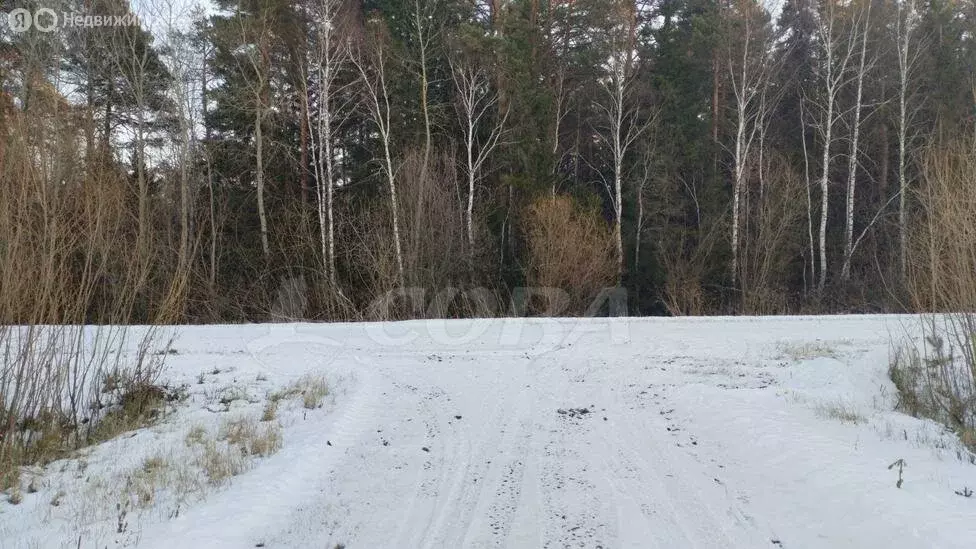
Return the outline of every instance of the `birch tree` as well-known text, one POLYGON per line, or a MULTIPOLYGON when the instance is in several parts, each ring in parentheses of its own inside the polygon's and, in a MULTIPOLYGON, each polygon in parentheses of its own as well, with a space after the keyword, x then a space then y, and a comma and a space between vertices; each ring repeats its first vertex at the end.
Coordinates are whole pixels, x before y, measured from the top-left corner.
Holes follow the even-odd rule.
POLYGON ((807 233, 809 249, 810 266, 810 280, 807 284, 806 277, 806 268, 804 268, 804 290, 808 291, 810 286, 816 282, 816 263, 815 242, 813 226, 813 212, 812 185, 810 165, 810 150, 808 146, 806 135, 807 129, 806 114, 802 100, 799 105, 799 120, 802 150, 804 162, 804 178, 806 193, 807 233))
POLYGON ((254 134, 256 163, 255 168, 255 175, 260 232, 262 248, 265 257, 269 256, 268 224, 265 204, 264 157, 264 147, 263 126, 267 111, 269 94, 269 60, 268 56, 269 26, 263 21, 258 25, 257 32, 256 48, 249 52, 247 59, 251 64, 255 80, 252 85, 254 97, 254 134))
POLYGON ((349 41, 344 41, 341 33, 344 26, 343 0, 318 0, 313 12, 313 24, 312 46, 303 97, 307 104, 314 94, 314 104, 305 109, 308 126, 314 130, 310 134, 312 158, 316 181, 317 214, 319 223, 320 251, 324 270, 331 286, 337 289, 335 258, 335 233, 334 198, 336 183, 334 146, 336 124, 348 112, 349 102, 344 99, 346 87, 338 80, 350 61, 349 41), (309 82, 314 87, 310 91, 309 82))
POLYGON ((153 141, 153 134, 166 123, 165 118, 172 112, 172 103, 165 94, 165 90, 172 82, 172 77, 152 46, 153 36, 139 27, 117 27, 109 29, 111 51, 107 53, 114 64, 116 74, 107 76, 111 93, 123 98, 116 106, 115 118, 109 114, 112 102, 106 102, 106 137, 111 136, 114 122, 132 134, 132 157, 138 193, 138 221, 139 247, 147 253, 148 239, 150 234, 149 219, 150 190, 146 151, 153 141))
POLYGON ((733 196, 731 234, 731 274, 733 286, 737 284, 739 275, 741 204, 746 187, 750 159, 753 152, 754 142, 761 132, 769 107, 765 94, 768 86, 771 60, 770 35, 766 32, 763 9, 751 0, 741 0, 737 6, 742 25, 738 30, 742 37, 729 48, 728 66, 734 101, 734 114, 735 131, 732 147, 733 196))
POLYGON ((243 85, 234 99, 242 113, 250 118, 249 122, 254 148, 254 184, 256 190, 262 252, 266 260, 270 255, 268 232, 268 221, 265 202, 265 143, 264 128, 266 119, 272 111, 271 97, 271 55, 273 16, 272 7, 263 2, 259 2, 248 9, 240 5, 238 11, 215 31, 217 39, 225 42, 220 47, 233 65, 237 74, 242 75, 243 85))
POLYGON ((402 290, 405 286, 405 278, 400 226, 396 179, 396 171, 391 147, 392 133, 392 114, 387 82, 387 64, 389 54, 381 28, 377 28, 381 23, 374 20, 367 23, 373 30, 366 38, 368 44, 361 46, 357 53, 350 59, 359 73, 362 90, 368 114, 378 133, 382 150, 381 171, 386 181, 389 192, 398 283, 402 290))
POLYGON ((603 127, 598 130, 599 137, 608 147, 612 158, 613 180, 614 236, 617 265, 617 284, 622 281, 624 270, 624 258, 622 233, 624 162, 628 152, 647 127, 639 122, 640 112, 632 98, 633 54, 632 30, 636 22, 633 17, 633 3, 626 9, 621 6, 613 12, 618 16, 611 33, 611 51, 606 67, 606 73, 600 84, 603 94, 603 100, 594 103, 603 120, 603 127))
POLYGON ((435 0, 413 0, 411 19, 411 24, 417 46, 417 63, 420 81, 420 104, 424 125, 424 142, 422 172, 422 179, 426 179, 429 169, 432 144, 432 134, 429 99, 430 80, 429 75, 429 65, 431 52, 437 32, 433 22, 438 4, 435 0))
MULTIPOLYGON (((196 172, 193 168, 194 159, 199 153, 197 129, 202 114, 200 100, 206 91, 200 89, 207 78, 201 73, 200 57, 205 57, 207 51, 199 52, 193 33, 184 32, 181 28, 181 21, 191 14, 187 7, 171 0, 159 0, 158 3, 146 2, 143 6, 154 9, 153 17, 162 23, 162 32, 157 32, 157 37, 163 37, 162 57, 172 76, 168 93, 173 103, 176 126, 173 142, 173 149, 179 197, 179 221, 180 229, 178 259, 181 272, 190 260, 190 245, 196 186, 196 172)), ((203 12, 197 6, 194 10, 198 18, 203 12)))
POLYGON ((907 244, 908 222, 907 202, 908 190, 910 183, 908 173, 908 150, 913 137, 909 131, 914 125, 914 115, 917 109, 911 104, 913 97, 912 88, 915 69, 922 49, 915 35, 918 23, 915 0, 905 0, 897 3, 898 7, 896 22, 896 31, 898 67, 898 185, 899 207, 898 212, 899 258, 900 273, 904 279, 907 272, 907 260, 908 248, 907 244))
POLYGON ((465 157, 465 168, 467 179, 467 198, 465 218, 467 240, 470 254, 474 253, 475 240, 473 226, 474 205, 476 193, 476 186, 481 177, 484 164, 499 144, 509 114, 509 110, 499 114, 497 121, 487 130, 487 135, 483 140, 479 136, 484 133, 484 128, 499 102, 498 92, 491 90, 491 80, 488 74, 480 68, 460 60, 451 60, 451 73, 457 96, 456 104, 461 128, 465 157))
POLYGON ((871 11, 871 1, 866 1, 863 8, 864 12, 864 19, 861 33, 861 44, 859 62, 856 74, 856 88, 852 127, 852 133, 848 158, 848 178, 847 182, 844 255, 841 273, 841 279, 847 281, 850 277, 850 270, 852 257, 854 249, 854 216, 858 161, 858 151, 863 101, 864 78, 870 68, 867 64, 867 48, 871 11))
POLYGON ((819 69, 820 97, 812 101, 819 112, 817 118, 813 124, 820 138, 822 148, 820 162, 819 184, 821 195, 819 233, 819 277, 817 282, 818 292, 824 292, 827 276, 827 240, 831 155, 833 143, 836 138, 836 127, 841 117, 838 101, 841 92, 849 82, 848 68, 855 49, 856 33, 859 25, 851 25, 849 35, 843 32, 839 12, 842 10, 838 0, 827 0, 821 8, 816 26, 815 37, 820 47, 822 57, 819 69))

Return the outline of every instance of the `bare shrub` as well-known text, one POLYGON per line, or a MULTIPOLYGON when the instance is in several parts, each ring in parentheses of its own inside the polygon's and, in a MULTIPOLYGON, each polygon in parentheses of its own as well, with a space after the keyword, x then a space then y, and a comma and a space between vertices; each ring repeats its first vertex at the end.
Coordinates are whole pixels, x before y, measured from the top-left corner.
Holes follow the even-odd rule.
POLYGON ((912 414, 928 417, 944 423, 958 432, 962 440, 976 450, 976 334, 976 198, 971 185, 976 178, 976 138, 968 136, 952 140, 940 139, 923 152, 921 162, 922 184, 916 195, 920 210, 910 236, 911 250, 907 284, 912 302, 917 309, 930 312, 920 321, 921 343, 914 341, 896 347, 890 370, 891 378, 899 390, 901 408, 912 414))
MULTIPOLYGON (((344 233, 341 240, 344 244, 339 251, 342 255, 342 263, 348 265, 355 278, 361 285, 359 291, 351 297, 360 303, 371 303, 379 297, 394 291, 397 287, 398 271, 388 209, 374 203, 368 207, 352 208, 344 212, 341 228, 344 233)), ((364 316, 372 320, 394 320, 405 316, 396 309, 381 311, 365 311, 364 316)))
POLYGON ((898 390, 898 407, 913 416, 930 418, 946 425, 959 434, 961 441, 976 452, 976 359, 976 315, 967 313, 941 315, 927 315, 922 321, 922 342, 918 345, 911 340, 895 349, 889 369, 889 375, 898 390))
POLYGON ((353 214, 355 220, 344 228, 348 233, 343 263, 351 265, 362 282, 364 290, 359 296, 367 318, 378 320, 432 316, 445 317, 484 316, 484 304, 468 301, 466 293, 460 293, 461 298, 448 304, 436 303, 437 297, 446 288, 469 288, 494 279, 496 261, 482 211, 474 210, 472 223, 473 248, 469 244, 466 232, 464 197, 452 156, 444 152, 433 154, 424 172, 423 151, 409 151, 396 175, 399 189, 405 280, 407 287, 422 289, 407 295, 398 295, 395 248, 387 208, 381 205, 353 214))
POLYGON ((555 288, 565 291, 569 295, 568 312, 579 314, 583 312, 593 299, 603 288, 613 285, 617 275, 613 239, 609 228, 598 212, 583 210, 571 197, 559 195, 538 198, 527 207, 523 221, 527 244, 526 273, 529 286, 540 288, 555 288))
POLYGON ((0 162, 0 409, 0 473, 23 464, 47 461, 93 440, 93 434, 118 419, 117 409, 131 410, 138 392, 156 384, 167 353, 158 351, 168 347, 158 328, 129 328, 124 325, 138 320, 153 325, 169 322, 181 312, 182 277, 172 270, 151 274, 151 269, 165 251, 148 233, 148 223, 136 224, 128 176, 94 143, 85 151, 84 120, 69 109, 57 109, 58 98, 41 96, 30 109, 12 112, 6 120, 9 129, 25 138, 10 141, 0 162))
POLYGON ((767 157, 768 166, 759 166, 765 176, 741 194, 743 216, 741 260, 739 277, 742 311, 747 314, 781 314, 787 311, 788 287, 791 263, 803 249, 797 238, 801 233, 798 229, 804 217, 803 206, 804 185, 800 177, 783 157, 771 153, 767 157))
POLYGON ((908 266, 908 287, 916 310, 933 311, 971 311, 976 309, 976 194, 972 189, 972 182, 976 180, 976 149, 972 138, 963 138, 952 141, 939 140, 923 153, 921 164, 922 183, 916 195, 921 210, 912 229, 910 240, 912 262, 908 266))
POLYGON ((712 252, 719 233, 713 228, 712 232, 707 232, 700 238, 685 235, 681 235, 666 244, 662 243, 659 258, 667 273, 662 290, 662 300, 669 313, 676 316, 697 316, 707 314, 711 307, 704 285, 710 271, 713 267, 712 252))
POLYGON ((661 261, 666 267, 667 274, 662 291, 662 299, 667 310, 671 314, 677 316, 697 316, 705 314, 708 308, 703 282, 701 263, 706 254, 700 254, 694 251, 689 255, 682 254, 684 250, 672 249, 670 253, 662 252, 660 256, 661 261))
MULTIPOLYGON (((468 276, 470 268, 463 209, 458 200, 459 186, 451 156, 439 153, 433 157, 424 174, 423 151, 412 151, 406 157, 398 175, 403 193, 402 208, 404 223, 404 258, 408 287, 439 288, 458 285, 468 276)), ((479 229, 478 234, 481 243, 486 239, 479 229)))

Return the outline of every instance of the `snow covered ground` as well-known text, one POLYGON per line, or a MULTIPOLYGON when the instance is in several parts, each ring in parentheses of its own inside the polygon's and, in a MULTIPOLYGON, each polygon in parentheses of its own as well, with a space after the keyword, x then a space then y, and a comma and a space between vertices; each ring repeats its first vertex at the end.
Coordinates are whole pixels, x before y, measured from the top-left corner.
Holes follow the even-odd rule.
POLYGON ((865 548, 973 547, 976 542, 976 499, 955 493, 976 488, 976 467, 954 437, 933 424, 894 413, 895 391, 886 374, 891 340, 913 324, 909 317, 869 317, 420 321, 388 324, 290 324, 180 328, 168 361, 167 381, 187 385, 190 397, 162 422, 29 474, 33 487, 18 506, 0 501, 0 547, 80 547, 335 548, 599 547, 604 548, 865 548), (242 472, 220 485, 207 485, 195 471, 193 436, 212 437, 233 417, 282 426, 282 449, 267 457, 251 457, 242 472), (274 421, 258 421, 269 397, 311 373, 324 376, 331 389, 321 408, 306 409, 299 399, 284 399, 274 421), (146 480, 158 463, 166 463, 165 483, 146 480), (905 462, 903 487, 897 488, 898 471, 887 467, 900 458, 905 462), (140 482, 149 483, 141 502, 131 503, 140 482))

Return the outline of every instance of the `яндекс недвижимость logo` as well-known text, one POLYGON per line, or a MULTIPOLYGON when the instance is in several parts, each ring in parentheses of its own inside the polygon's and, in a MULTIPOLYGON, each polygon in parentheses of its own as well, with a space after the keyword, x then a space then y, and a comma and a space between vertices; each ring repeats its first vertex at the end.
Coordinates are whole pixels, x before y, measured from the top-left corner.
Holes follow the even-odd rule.
POLYGON ((139 26, 139 17, 131 13, 120 15, 85 14, 76 12, 64 12, 59 15, 56 11, 50 8, 42 7, 33 12, 25 8, 18 8, 10 11, 7 15, 7 21, 11 30, 16 33, 25 32, 33 28, 41 32, 51 32, 58 28, 65 27, 90 28, 128 26, 139 26))

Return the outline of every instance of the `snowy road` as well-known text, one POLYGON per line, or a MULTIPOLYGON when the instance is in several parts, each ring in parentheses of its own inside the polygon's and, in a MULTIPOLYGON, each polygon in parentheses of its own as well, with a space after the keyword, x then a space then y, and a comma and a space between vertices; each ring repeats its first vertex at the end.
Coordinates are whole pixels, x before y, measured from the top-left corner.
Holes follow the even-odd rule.
POLYGON ((961 459, 951 439, 932 425, 893 412, 893 390, 886 378, 889 335, 900 329, 903 319, 878 317, 757 319, 420 322, 391 325, 293 325, 193 328, 182 333, 172 368, 192 377, 202 356, 233 358, 237 375, 260 371, 284 377, 317 370, 339 380, 334 408, 286 425, 284 448, 225 488, 170 519, 146 522, 136 545, 146 547, 384 548, 554 548, 971 547, 976 535, 976 498, 960 498, 953 490, 976 485, 976 467, 961 459), (909 462, 904 488, 895 488, 896 475, 886 467, 899 457, 909 462), (830 410, 850 410, 859 420, 841 421, 830 410))

